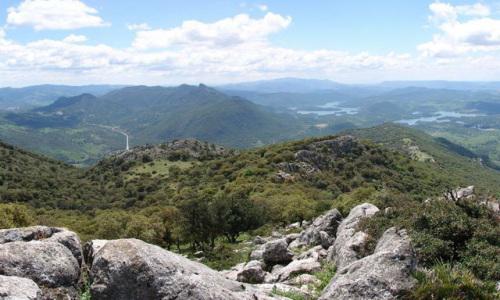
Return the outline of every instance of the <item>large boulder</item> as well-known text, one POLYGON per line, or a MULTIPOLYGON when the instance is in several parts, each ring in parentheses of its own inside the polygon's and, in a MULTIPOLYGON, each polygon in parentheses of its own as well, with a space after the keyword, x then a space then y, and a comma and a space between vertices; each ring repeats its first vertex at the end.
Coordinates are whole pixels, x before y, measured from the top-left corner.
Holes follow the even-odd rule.
POLYGON ((153 245, 134 239, 110 240, 95 254, 90 272, 91 287, 91 295, 93 300, 108 299, 118 300, 123 299, 131 300, 136 299, 192 299, 196 300, 223 299, 245 300, 266 299, 272 299, 254 286, 227 279, 222 274, 203 265, 153 245))
POLYGON ((337 229, 339 225, 342 220, 342 216, 337 209, 333 209, 320 216, 316 218, 310 226, 300 234, 299 241, 304 244, 315 246, 316 245, 322 245, 326 250, 330 246, 336 234, 337 229))
POLYGON ((264 282, 267 272, 263 270, 263 267, 262 262, 258 261, 249 261, 237 275, 237 281, 256 284, 264 282))
POLYGON ((265 263, 270 266, 277 264, 286 264, 293 260, 293 254, 288 248, 288 244, 285 237, 281 239, 275 240, 268 242, 264 245, 263 250, 262 257, 265 263))
POLYGON ((59 243, 55 242, 30 241, 28 242, 11 242, 0 245, 0 274, 11 276, 18 276, 32 279, 39 285, 45 286, 50 288, 67 287, 75 286, 80 276, 80 268, 78 262, 69 249, 59 243))
POLYGON ((42 292, 35 282, 30 279, 12 276, 6 276, 0 275, 0 299, 9 300, 42 300, 42 292))
POLYGON ((415 286, 416 280, 410 276, 415 269, 416 263, 415 255, 410 243, 410 240, 405 230, 398 230, 395 228, 390 228, 383 235, 377 244, 374 254, 368 256, 354 262, 339 270, 321 295, 320 300, 335 299, 377 299, 382 300, 399 298, 403 296, 415 286))
POLYGON ((350 212, 347 218, 342 221, 338 227, 335 241, 332 247, 329 249, 328 260, 333 261, 338 269, 342 268, 352 262, 360 258, 360 253, 367 241, 368 235, 365 233, 357 230, 358 223, 364 218, 369 218, 379 211, 377 207, 368 203, 364 203, 353 208, 350 212))
POLYGON ((31 241, 54 242, 59 243, 69 249, 80 265, 82 262, 82 249, 80 240, 77 234, 64 228, 41 226, 33 226, 31 227, 4 229, 0 230, 0 244, 3 244, 13 242, 19 242, 23 241, 26 242, 31 241))

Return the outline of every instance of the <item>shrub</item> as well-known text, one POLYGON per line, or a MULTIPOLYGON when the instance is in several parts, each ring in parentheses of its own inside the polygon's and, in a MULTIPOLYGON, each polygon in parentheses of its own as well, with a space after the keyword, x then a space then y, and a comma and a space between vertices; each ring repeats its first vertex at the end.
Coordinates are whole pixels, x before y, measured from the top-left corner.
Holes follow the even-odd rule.
POLYGON ((494 284, 484 283, 477 279, 470 271, 458 266, 452 266, 448 264, 439 264, 429 273, 418 272, 415 276, 419 282, 417 287, 412 294, 410 298, 417 299, 477 299, 482 299, 486 300, 491 299, 498 299, 494 284))

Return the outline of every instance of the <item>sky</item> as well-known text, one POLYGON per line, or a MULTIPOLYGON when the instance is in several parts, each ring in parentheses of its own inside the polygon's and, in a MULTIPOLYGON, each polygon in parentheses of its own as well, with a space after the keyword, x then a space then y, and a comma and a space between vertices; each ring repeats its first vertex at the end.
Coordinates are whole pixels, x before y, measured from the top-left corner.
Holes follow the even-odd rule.
POLYGON ((173 1, 165 0, 0 0, 0 86, 24 86, 36 84, 127 84, 172 85, 183 83, 217 84, 287 77, 316 78, 348 83, 373 83, 390 80, 449 80, 494 81, 500 80, 500 1, 372 0, 271 0, 267 1, 193 0, 173 1))

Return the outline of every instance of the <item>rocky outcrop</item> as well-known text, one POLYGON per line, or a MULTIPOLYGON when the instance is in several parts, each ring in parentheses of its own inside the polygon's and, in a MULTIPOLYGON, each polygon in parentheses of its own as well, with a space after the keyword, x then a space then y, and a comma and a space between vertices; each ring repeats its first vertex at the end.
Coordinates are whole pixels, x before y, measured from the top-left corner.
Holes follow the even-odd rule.
POLYGON ((361 219, 373 216, 373 215, 380 210, 372 204, 364 203, 353 208, 345 219, 339 224, 337 231, 336 239, 332 247, 329 249, 328 260, 333 261, 338 269, 342 268, 348 264, 360 258, 360 253, 366 242, 369 235, 361 231, 357 231, 357 225, 361 219))
POLYGON ((286 264, 293 260, 293 254, 288 248, 288 244, 285 237, 281 239, 274 240, 264 244, 262 258, 266 264, 266 265, 271 266, 277 264, 286 264))
POLYGON ((20 277, 10 276, 6 276, 0 275, 0 299, 9 300, 42 300, 42 292, 35 282, 29 279, 20 277))
POLYGON ((405 230, 398 230, 395 228, 391 228, 386 231, 378 242, 374 253, 368 256, 353 262, 340 269, 321 295, 320 300, 335 299, 376 299, 385 300, 399 298, 412 289, 417 281, 411 277, 411 273, 415 270, 416 259, 407 234, 405 230))
POLYGON ((79 239, 76 234, 61 228, 57 228, 41 226, 36 226, 32 227, 0 230, 0 274, 11 276, 15 276, 30 279, 37 284, 42 291, 42 299, 57 299, 61 297, 65 299, 76 299, 77 295, 77 284, 80 277, 80 267, 82 260, 82 253, 79 239))
POLYGON ((445 199, 452 201, 458 201, 464 199, 470 199, 474 198, 475 194, 474 193, 475 187, 473 186, 469 186, 464 188, 459 188, 449 191, 444 194, 445 199))
POLYGON ((301 233, 298 240, 300 244, 304 244, 312 246, 321 245, 326 249, 332 244, 335 238, 336 232, 339 225, 342 220, 342 216, 337 209, 332 209, 314 220, 312 224, 305 230, 301 233))
POLYGON ((26 242, 31 241, 54 242, 59 243, 69 249, 80 265, 83 259, 81 243, 77 234, 71 231, 61 228, 42 226, 32 226, 32 227, 5 229, 0 230, 0 244, 3 244, 11 242, 22 241, 26 242))

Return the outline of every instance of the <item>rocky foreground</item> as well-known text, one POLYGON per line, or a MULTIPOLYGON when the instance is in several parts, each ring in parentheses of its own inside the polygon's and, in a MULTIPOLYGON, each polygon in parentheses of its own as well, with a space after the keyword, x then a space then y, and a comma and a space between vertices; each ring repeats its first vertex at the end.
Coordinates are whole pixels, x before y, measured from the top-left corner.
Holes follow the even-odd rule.
POLYGON ((394 228, 388 229, 378 241, 373 253, 366 253, 367 234, 357 230, 360 219, 371 217, 380 210, 371 204, 362 204, 352 209, 345 219, 334 209, 317 218, 309 225, 293 224, 302 232, 285 235, 276 234, 267 238, 256 238, 253 243, 256 249, 251 253, 249 262, 238 265, 230 270, 218 272, 182 256, 136 239, 104 240, 89 241, 83 248, 77 235, 65 229, 40 226, 0 230, 0 299, 78 299, 83 277, 89 279, 91 299, 258 299, 288 299, 294 294, 306 299, 395 299, 410 291, 416 282, 410 275, 417 265, 407 232, 394 228), (327 286, 319 291, 315 289, 320 281, 314 274, 329 265, 335 266, 337 271, 327 286))

